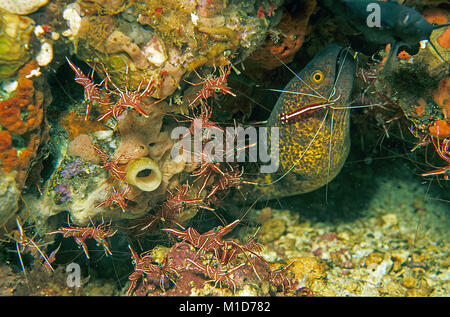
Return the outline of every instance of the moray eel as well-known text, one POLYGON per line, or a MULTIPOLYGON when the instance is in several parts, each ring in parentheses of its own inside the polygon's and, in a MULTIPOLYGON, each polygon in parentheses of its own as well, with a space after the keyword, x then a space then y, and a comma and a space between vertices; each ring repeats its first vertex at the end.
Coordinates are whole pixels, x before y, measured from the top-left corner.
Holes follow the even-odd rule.
POLYGON ((331 45, 324 48, 287 84, 274 107, 267 122, 267 127, 279 127, 279 170, 275 173, 260 174, 256 179, 251 179, 258 184, 254 186, 246 186, 248 197, 262 196, 269 199, 284 197, 309 192, 319 188, 331 181, 341 170, 349 153, 350 145, 350 111, 348 106, 356 70, 356 65, 352 55, 348 50, 335 45, 331 45), (322 107, 300 115, 293 121, 287 123, 281 120, 283 114, 293 113, 297 110, 309 105, 318 105, 328 103, 331 107, 322 107))

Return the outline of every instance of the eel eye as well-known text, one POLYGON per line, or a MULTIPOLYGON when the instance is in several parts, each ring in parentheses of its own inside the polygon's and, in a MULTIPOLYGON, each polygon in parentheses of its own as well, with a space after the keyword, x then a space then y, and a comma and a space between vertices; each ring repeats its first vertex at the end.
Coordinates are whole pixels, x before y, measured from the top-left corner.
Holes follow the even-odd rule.
POLYGON ((312 81, 315 83, 320 83, 323 79, 324 75, 323 74, 320 70, 315 70, 317 71, 314 71, 311 77, 312 81))

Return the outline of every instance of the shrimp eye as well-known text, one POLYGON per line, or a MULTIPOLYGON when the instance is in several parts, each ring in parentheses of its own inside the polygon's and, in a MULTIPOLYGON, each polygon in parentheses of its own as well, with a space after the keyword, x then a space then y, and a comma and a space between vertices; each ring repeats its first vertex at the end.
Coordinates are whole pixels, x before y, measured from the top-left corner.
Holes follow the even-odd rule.
POLYGON ((316 70, 312 75, 311 78, 314 83, 320 83, 323 79, 324 75, 323 74, 320 70, 316 70))

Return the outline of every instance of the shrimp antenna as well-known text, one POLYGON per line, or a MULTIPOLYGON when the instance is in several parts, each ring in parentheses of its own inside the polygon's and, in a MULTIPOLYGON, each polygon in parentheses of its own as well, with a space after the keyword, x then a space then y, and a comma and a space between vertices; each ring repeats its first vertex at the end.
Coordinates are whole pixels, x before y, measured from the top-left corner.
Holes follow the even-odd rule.
POLYGON ((431 46, 435 52, 436 52, 439 57, 444 63, 449 64, 440 53, 436 47, 430 39, 429 38, 427 42, 428 42, 431 46))
MULTIPOLYGON (((279 58, 280 57, 275 56, 278 60, 283 65, 299 80, 310 89, 315 93, 317 94, 316 96, 312 95, 315 97, 319 97, 325 100, 327 99, 315 89, 312 87, 296 73, 285 63, 279 58)), ((286 91, 284 92, 291 93, 296 93, 298 92, 294 92, 286 91)))
POLYGON ((441 28, 450 26, 450 23, 446 23, 448 24, 432 24, 433 28, 433 30, 439 29, 441 28))

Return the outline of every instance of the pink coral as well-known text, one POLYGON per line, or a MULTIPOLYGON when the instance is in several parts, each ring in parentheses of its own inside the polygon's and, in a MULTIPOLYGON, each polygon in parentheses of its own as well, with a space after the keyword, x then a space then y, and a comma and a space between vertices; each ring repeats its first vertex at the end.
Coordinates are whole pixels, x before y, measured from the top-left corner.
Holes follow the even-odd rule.
POLYGON ((282 22, 276 27, 281 30, 282 36, 279 41, 274 41, 270 38, 266 40, 264 44, 257 49, 249 57, 250 60, 255 62, 262 68, 270 70, 278 67, 282 65, 282 62, 287 63, 291 62, 295 55, 302 45, 308 30, 307 30, 309 19, 316 6, 316 0, 310 0, 305 3, 305 8, 300 13, 293 17, 289 12, 284 12, 282 22))
POLYGON ((81 157, 85 161, 94 163, 96 164, 100 162, 100 158, 95 151, 93 146, 91 137, 85 134, 80 134, 82 135, 77 136, 74 140, 70 142, 67 151, 68 155, 81 157))

